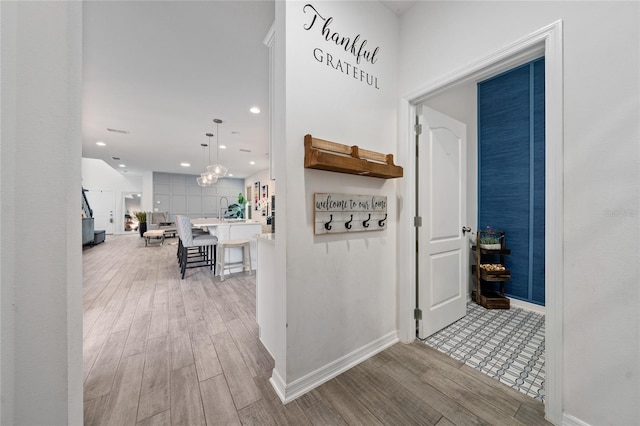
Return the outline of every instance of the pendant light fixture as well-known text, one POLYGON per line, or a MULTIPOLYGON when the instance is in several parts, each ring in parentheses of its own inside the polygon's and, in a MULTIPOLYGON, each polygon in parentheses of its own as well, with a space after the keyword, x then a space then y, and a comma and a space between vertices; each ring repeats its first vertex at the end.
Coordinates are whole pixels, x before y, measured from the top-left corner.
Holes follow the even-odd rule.
MULTIPOLYGON (((198 185, 202 187, 206 187, 210 185, 209 184, 206 179, 201 175, 201 176, 196 178, 198 185)), ((205 167, 205 160, 206 150, 207 144, 200 144, 203 148, 203 167, 205 167)))
MULTIPOLYGON (((207 187, 217 182, 218 176, 209 171, 207 166, 202 174, 196 179, 199 186, 203 187, 207 187)), ((209 139, 209 144, 200 144, 203 148, 203 154, 204 154, 204 150, 208 145, 209 149, 209 163, 210 161, 210 155, 211 145, 210 138, 214 135, 210 133, 205 134, 209 139)), ((203 156, 203 169, 205 166, 204 155, 203 156)))
POLYGON ((207 172, 208 172, 218 177, 222 177, 226 176, 228 172, 228 168, 219 163, 219 125, 223 121, 219 119, 213 119, 214 123, 216 123, 216 164, 211 165, 207 166, 207 172))

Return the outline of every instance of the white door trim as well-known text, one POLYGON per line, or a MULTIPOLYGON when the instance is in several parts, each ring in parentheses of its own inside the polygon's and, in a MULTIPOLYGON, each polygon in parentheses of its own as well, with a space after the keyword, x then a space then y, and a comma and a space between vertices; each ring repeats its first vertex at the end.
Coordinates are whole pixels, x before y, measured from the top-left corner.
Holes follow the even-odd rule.
POLYGON ((547 419, 555 424, 562 424, 563 410, 563 180, 563 21, 559 20, 499 50, 490 55, 431 82, 404 97, 400 102, 398 158, 405 167, 405 177, 398 185, 401 209, 398 227, 398 283, 400 283, 398 312, 400 341, 410 342, 415 339, 415 321, 412 316, 415 305, 415 237, 413 223, 415 208, 415 136, 413 129, 416 105, 448 89, 467 82, 480 80, 511 68, 539 56, 545 55, 545 105, 546 135, 545 246, 546 319, 545 390, 546 394, 545 413, 547 419))

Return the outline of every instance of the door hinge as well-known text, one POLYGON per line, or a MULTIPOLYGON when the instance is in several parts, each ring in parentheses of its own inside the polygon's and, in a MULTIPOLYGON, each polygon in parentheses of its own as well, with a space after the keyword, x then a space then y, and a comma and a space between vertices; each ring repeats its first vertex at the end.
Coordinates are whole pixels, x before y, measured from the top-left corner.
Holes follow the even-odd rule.
POLYGON ((415 217, 414 218, 414 227, 421 227, 422 225, 422 217, 418 216, 417 216, 415 217))
POLYGON ((417 308, 415 309, 414 310, 414 319, 418 320, 422 320, 422 310, 418 308, 417 308))
POLYGON ((417 135, 421 135, 422 131, 422 124, 416 124, 414 127, 415 132, 417 135))

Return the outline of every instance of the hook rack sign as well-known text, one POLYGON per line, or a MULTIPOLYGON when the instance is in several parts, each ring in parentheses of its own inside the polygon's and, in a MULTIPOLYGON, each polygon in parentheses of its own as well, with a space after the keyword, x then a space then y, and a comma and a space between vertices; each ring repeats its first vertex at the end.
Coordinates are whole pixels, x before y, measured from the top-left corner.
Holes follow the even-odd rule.
POLYGON ((355 195, 327 193, 314 193, 314 234, 319 234, 373 231, 385 229, 387 225, 387 196, 355 195))

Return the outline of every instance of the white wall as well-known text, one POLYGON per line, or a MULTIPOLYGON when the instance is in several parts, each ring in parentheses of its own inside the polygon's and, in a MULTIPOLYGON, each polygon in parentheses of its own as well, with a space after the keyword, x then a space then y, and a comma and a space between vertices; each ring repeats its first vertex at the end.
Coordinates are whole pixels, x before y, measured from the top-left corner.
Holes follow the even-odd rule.
POLYGON ((82 184, 85 189, 97 191, 100 190, 112 190, 115 198, 114 211, 114 234, 124 233, 124 212, 123 193, 131 192, 142 193, 143 202, 153 195, 143 193, 143 177, 134 175, 125 175, 116 171, 101 159, 82 158, 82 184))
POLYGON ((564 21, 564 304, 564 413, 591 425, 606 424, 640 424, 640 414, 637 403, 640 399, 639 262, 639 187, 640 183, 638 129, 639 103, 639 2, 419 2, 402 18, 400 94, 410 93, 559 19, 564 21))
MULTIPOLYGON (((396 310, 395 249, 397 210, 395 181, 315 170, 305 169, 303 139, 307 133, 319 138, 395 155, 396 123, 398 18, 379 2, 318 2, 313 4, 325 18, 334 17, 330 28, 350 38, 358 34, 367 41, 366 49, 380 47, 375 64, 363 62, 357 67, 378 78, 378 89, 314 59, 313 50, 319 48, 333 56, 334 66, 338 59, 355 64, 354 56, 325 40, 321 35, 322 21, 307 32, 302 26, 310 24, 313 14, 303 12, 304 2, 285 2, 286 60, 286 133, 282 156, 276 157, 276 181, 278 185, 278 224, 286 219, 286 233, 277 232, 276 257, 286 258, 286 371, 276 371, 290 385, 319 369, 323 369, 355 351, 373 345, 392 342, 397 339, 396 310), (388 229, 378 232, 313 236, 313 195, 316 191, 352 194, 387 195, 389 216, 388 229), (284 237, 286 246, 280 243, 284 237)), ((276 47, 283 30, 279 26, 276 30, 276 47)), ((283 12, 276 4, 276 20, 283 12)))
POLYGON ((82 298, 80 184, 82 77, 82 2, 2 2, 0 6, 1 22, 1 97, 0 192, 0 263, 1 330, 0 337, 1 424, 82 424, 82 298))

